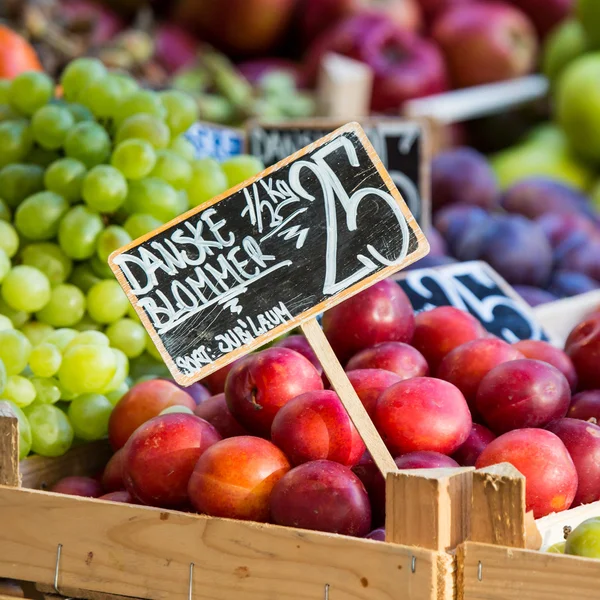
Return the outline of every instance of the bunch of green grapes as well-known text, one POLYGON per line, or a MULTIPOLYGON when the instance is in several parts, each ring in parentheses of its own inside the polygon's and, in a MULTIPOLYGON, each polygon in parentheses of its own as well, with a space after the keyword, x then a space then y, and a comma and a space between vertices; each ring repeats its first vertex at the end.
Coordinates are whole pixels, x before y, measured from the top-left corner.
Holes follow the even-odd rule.
POLYGON ((0 400, 9 401, 20 419, 21 457, 31 452, 46 456, 62 455, 75 439, 94 440, 106 437, 111 409, 137 378, 168 376, 165 365, 107 264, 110 253, 262 170, 262 164, 251 156, 239 156, 220 164, 212 159, 195 159, 193 147, 183 134, 198 118, 197 104, 185 93, 172 90, 157 92, 141 89, 131 77, 107 71, 102 63, 88 57, 74 60, 61 75, 62 99, 55 98, 55 84, 43 73, 27 72, 10 81, 0 80, 0 400))

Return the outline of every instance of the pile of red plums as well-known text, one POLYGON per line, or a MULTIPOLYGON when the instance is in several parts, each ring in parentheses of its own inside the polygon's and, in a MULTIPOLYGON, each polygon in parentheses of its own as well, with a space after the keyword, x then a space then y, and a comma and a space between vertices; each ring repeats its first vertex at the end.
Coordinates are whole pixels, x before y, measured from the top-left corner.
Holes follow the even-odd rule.
MULTIPOLYGON (((395 282, 385 279, 325 313, 322 327, 357 393, 400 469, 474 466, 479 468, 502 462, 512 463, 526 478, 526 503, 536 518, 600 499, 600 378, 600 311, 579 324, 570 334, 564 351, 542 341, 522 341, 511 345, 487 333, 479 321, 467 313, 448 306, 415 315, 406 295, 395 282)), ((136 385, 120 400, 110 418, 109 439, 115 452, 99 480, 72 477, 58 483, 53 490, 187 511, 378 539, 384 522, 385 484, 336 393, 331 390, 315 355, 304 336, 292 335, 263 350, 247 356, 184 390, 168 380, 148 380, 136 385), (160 413, 173 405, 187 412, 160 413)))

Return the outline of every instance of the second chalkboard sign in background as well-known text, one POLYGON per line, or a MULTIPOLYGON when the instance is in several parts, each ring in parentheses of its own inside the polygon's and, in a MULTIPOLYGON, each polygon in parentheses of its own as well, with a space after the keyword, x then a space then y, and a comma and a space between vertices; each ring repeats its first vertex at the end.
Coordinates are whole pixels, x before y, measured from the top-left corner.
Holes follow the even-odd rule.
MULTIPOLYGON (((430 219, 430 156, 428 128, 424 121, 382 117, 361 119, 361 125, 413 215, 421 227, 428 228, 430 219)), ((324 119, 312 119, 301 121, 270 122, 254 120, 248 122, 246 129, 247 142, 246 151, 261 159, 266 166, 270 166, 343 125, 338 120, 324 119)))

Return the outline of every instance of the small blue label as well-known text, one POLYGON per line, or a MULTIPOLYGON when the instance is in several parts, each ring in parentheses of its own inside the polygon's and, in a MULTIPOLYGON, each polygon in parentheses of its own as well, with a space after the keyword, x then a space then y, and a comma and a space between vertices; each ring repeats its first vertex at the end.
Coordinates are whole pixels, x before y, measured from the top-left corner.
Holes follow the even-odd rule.
POLYGON ((234 156, 241 155, 244 151, 244 134, 240 131, 224 127, 216 126, 203 122, 197 122, 189 128, 184 135, 194 146, 196 153, 196 158, 213 158, 219 161, 222 161, 234 156))

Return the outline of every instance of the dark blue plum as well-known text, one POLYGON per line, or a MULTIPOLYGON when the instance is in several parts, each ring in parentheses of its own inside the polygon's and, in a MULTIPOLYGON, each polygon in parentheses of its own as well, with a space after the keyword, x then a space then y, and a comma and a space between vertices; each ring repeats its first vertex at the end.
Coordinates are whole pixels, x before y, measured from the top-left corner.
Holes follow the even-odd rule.
POLYGON ((524 285, 515 285, 514 289, 529 305, 533 307, 557 300, 556 296, 549 292, 540 288, 524 285))
POLYGON ((454 253, 456 245, 465 233, 478 228, 490 218, 489 213, 480 207, 459 204, 444 208, 437 212, 434 218, 434 224, 437 230, 444 238, 451 253, 454 253))
POLYGON ((583 273, 570 271, 559 270, 554 273, 548 289, 549 291, 559 297, 568 297, 596 290, 600 288, 600 282, 593 279, 583 273))

